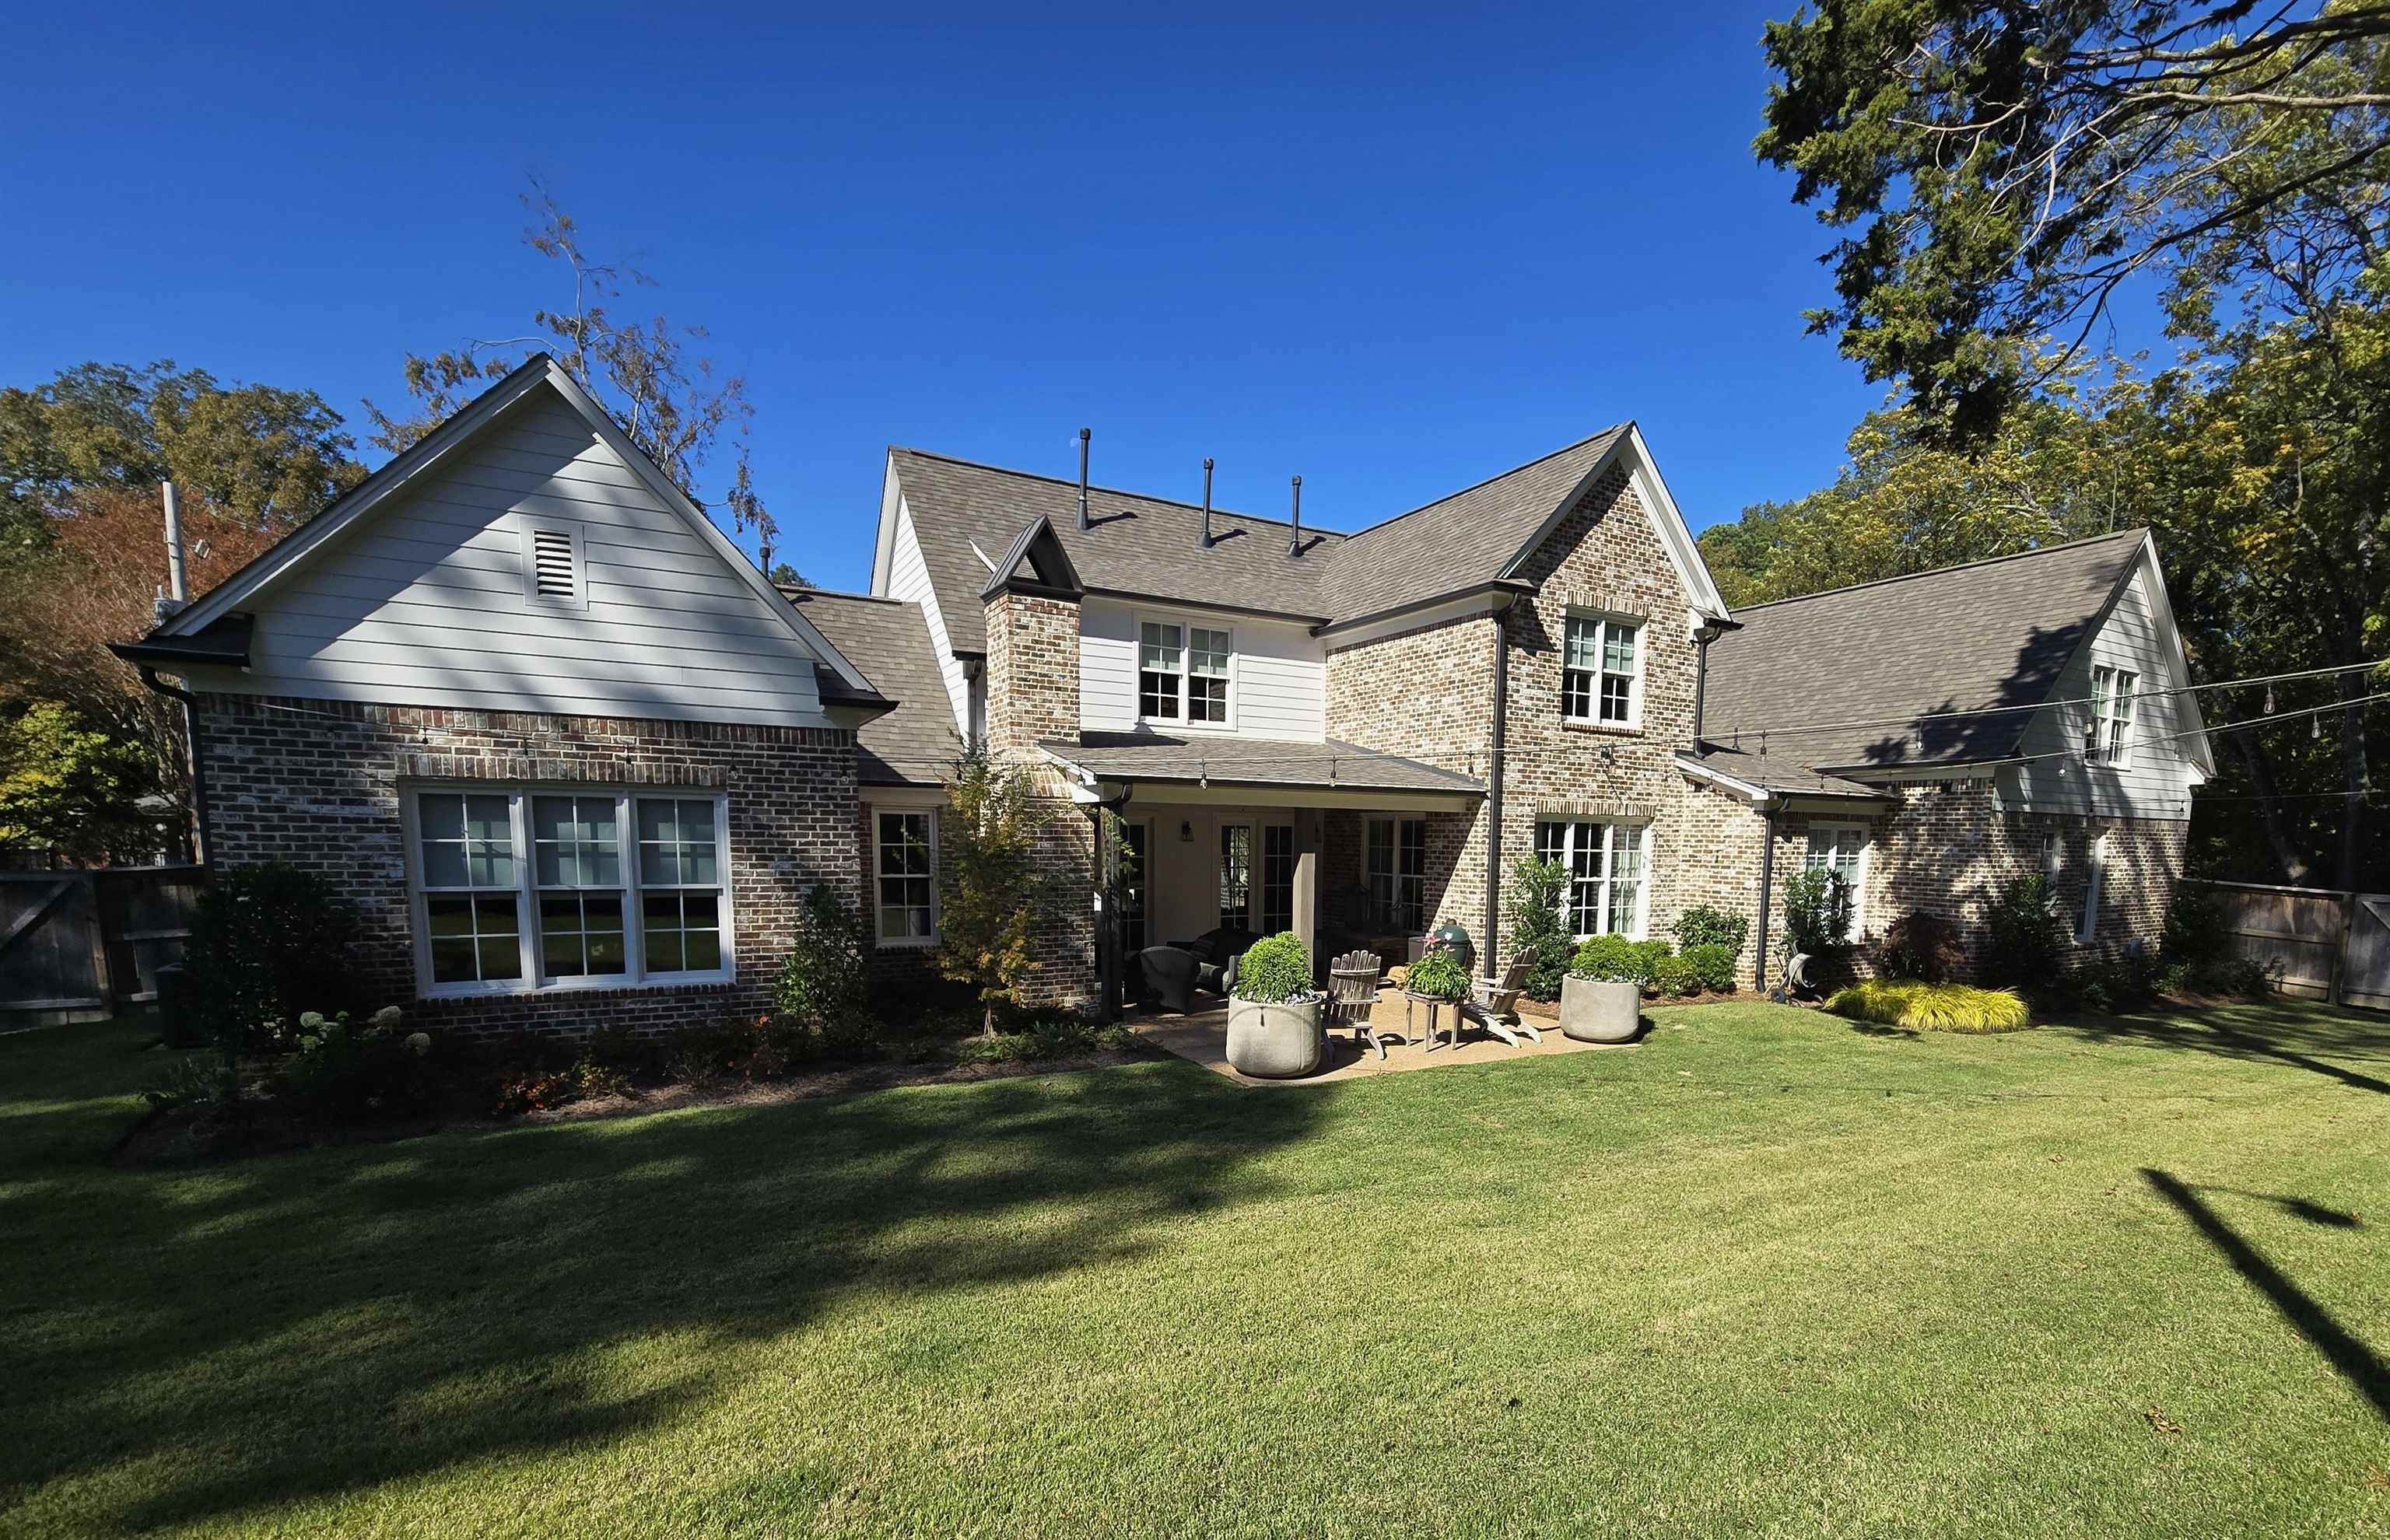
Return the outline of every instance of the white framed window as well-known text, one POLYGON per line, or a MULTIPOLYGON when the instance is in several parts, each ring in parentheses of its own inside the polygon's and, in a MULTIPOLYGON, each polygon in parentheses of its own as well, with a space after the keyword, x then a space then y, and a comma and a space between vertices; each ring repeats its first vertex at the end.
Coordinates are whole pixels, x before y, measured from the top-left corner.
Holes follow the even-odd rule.
POLYGON ((1424 819, 1371 818, 1367 823, 1365 868, 1372 926, 1407 935, 1423 932, 1426 915, 1424 900, 1425 872, 1424 819))
POLYGON ((1274 935, 1292 930, 1295 868, 1297 862, 1294 826, 1274 823, 1262 826, 1260 892, 1260 934, 1274 935))
POLYGON ((1253 893, 1254 856, 1253 826, 1241 824, 1225 824, 1220 827, 1219 891, 1219 926, 1225 930, 1250 931, 1253 929, 1253 893))
POLYGON ((2041 855, 2041 872, 2047 882, 2054 886, 2061 877, 2063 867, 2063 838, 2060 831, 2054 829, 2044 833, 2041 855))
POLYGON ((875 931, 878 944, 884 947, 930 946, 937 943, 936 847, 937 822, 934 809, 877 810, 874 820, 874 870, 877 915, 875 931))
POLYGON ((1167 621, 1142 620, 1138 622, 1137 668, 1138 712, 1139 719, 1227 727, 1232 723, 1233 631, 1167 621))
POLYGON ((2078 943, 2087 943, 2097 938, 2100 910, 2104 894, 2104 884, 2110 851, 2109 837, 2105 832, 2095 835, 2090 843, 2087 874, 2085 897, 2076 937, 2078 943))
POLYGON ((2091 762, 2127 768, 2131 763, 2138 676, 2134 672, 2101 664, 2092 669, 2092 712, 2086 743, 2086 758, 2091 762))
POLYGON ((1642 690, 1642 626, 1637 622, 1613 617, 1572 614, 1566 619, 1561 677, 1561 708, 1565 720, 1629 728, 1639 725, 1642 690))
POLYGON ((1649 826, 1606 822, 1549 820, 1536 825, 1536 856, 1557 862, 1567 869, 1570 879, 1564 912, 1571 932, 1579 940, 1597 934, 1617 934, 1643 940, 1646 930, 1651 833, 1649 826))
POLYGON ((413 789, 405 798, 418 986, 428 995, 508 993, 632 984, 727 981, 735 972, 725 797, 572 788, 477 786, 413 789))
POLYGON ((1811 825, 1805 867, 1812 871, 1825 871, 1851 895, 1851 937, 1856 938, 1866 933, 1865 910, 1867 869, 1870 837, 1867 827, 1859 825, 1811 825))

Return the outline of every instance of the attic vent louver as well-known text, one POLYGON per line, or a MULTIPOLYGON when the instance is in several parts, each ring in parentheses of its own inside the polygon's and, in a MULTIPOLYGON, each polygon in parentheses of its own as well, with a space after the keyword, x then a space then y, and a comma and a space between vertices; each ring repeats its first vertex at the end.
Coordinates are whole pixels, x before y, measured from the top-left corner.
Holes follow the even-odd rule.
POLYGON ((533 531, 533 552, 534 592, 538 597, 569 600, 575 595, 572 539, 569 532, 541 529, 533 531))

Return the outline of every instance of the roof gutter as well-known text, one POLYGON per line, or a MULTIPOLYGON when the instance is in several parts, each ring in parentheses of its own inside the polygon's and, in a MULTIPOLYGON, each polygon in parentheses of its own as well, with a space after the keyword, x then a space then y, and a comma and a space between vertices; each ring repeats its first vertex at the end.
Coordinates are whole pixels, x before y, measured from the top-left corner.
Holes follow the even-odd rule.
POLYGON ((1416 610, 1481 594, 1531 595, 1538 591, 1538 585, 1526 580, 1504 577, 1496 577, 1395 606, 1349 618, 1322 622, 1312 627, 1312 635, 1323 636, 1379 622, 1416 610))

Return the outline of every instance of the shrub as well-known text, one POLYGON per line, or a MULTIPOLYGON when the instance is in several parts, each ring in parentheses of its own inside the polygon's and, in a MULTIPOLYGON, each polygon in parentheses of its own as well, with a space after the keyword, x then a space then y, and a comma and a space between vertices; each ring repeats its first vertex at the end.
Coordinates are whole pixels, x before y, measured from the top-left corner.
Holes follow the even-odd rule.
POLYGON ((1661 964, 1673 956, 1673 947, 1669 942, 1657 939, 1630 943, 1638 959, 1638 982, 1648 989, 1657 986, 1661 964))
POLYGON ((1705 942, 1686 946, 1678 959, 1691 969, 1702 988, 1713 993, 1731 993, 1737 988, 1737 953, 1723 943, 1705 942))
POLYGON ((2221 898, 2205 889, 2179 887, 2167 915, 2161 941, 2161 982, 2167 992, 2259 997, 2271 994, 2277 983, 2275 966, 2235 953, 2229 917, 2221 898))
POLYGON ((2088 962, 2064 976, 2064 989, 2085 1008, 2100 1014, 2127 1014, 2148 1009, 2156 1003, 2161 968, 2154 957, 2144 955, 2088 962))
POLYGON ((1872 980, 1857 982, 1838 992, 1829 1003, 1830 1009, 1847 1018, 1912 1030, 1972 1033, 2012 1031, 2029 1025, 2030 1014, 2025 1002, 2012 991, 1984 989, 1961 984, 1905 981, 1872 980))
POLYGON ((1409 969, 1405 987, 1415 994, 1448 1001, 1461 1001, 1469 997, 1471 982, 1467 970, 1447 953, 1429 952, 1409 969))
POLYGON ((1557 1000, 1574 951, 1567 933, 1561 907, 1570 879, 1566 868, 1559 861, 1530 858, 1520 860, 1512 869, 1512 887, 1509 903, 1516 955, 1526 958, 1530 965, 1524 990, 1528 997, 1543 1001, 1557 1000))
POLYGON ((1948 981, 1964 962, 1954 924, 1944 917, 1919 908, 1900 917, 1887 929, 1879 957, 1879 970, 1885 978, 1939 983, 1948 981))
POLYGON ((267 1024, 295 1022, 304 1010, 328 1010, 333 1014, 361 1007, 355 955, 359 923, 354 906, 322 875, 278 864, 218 870, 197 905, 184 956, 187 1006, 202 1030, 229 1054, 256 1051, 287 1031, 267 1024))
POLYGON ((1664 954, 1653 960, 1651 987, 1659 994, 1674 996, 1684 996, 1699 993, 1703 985, 1699 967, 1688 957, 1664 954))
POLYGON ((276 1064, 271 1084, 292 1108, 311 1117, 328 1122, 350 1123, 419 1114, 437 1102, 444 1084, 443 1066, 429 1033, 400 1033, 401 1011, 391 1006, 362 1025, 353 1024, 345 1011, 328 1018, 317 1011, 302 1014, 292 1033, 294 1050, 276 1064))
POLYGON ((1847 955, 1854 901, 1845 883, 1829 871, 1819 867, 1796 874, 1786 885, 1784 909, 1787 934, 1796 951, 1831 966, 1837 964, 1847 955))
POLYGON ((1297 933, 1287 930, 1254 943, 1239 958, 1233 994, 1239 998, 1260 1003, 1277 1003, 1307 996, 1313 993, 1313 966, 1310 955, 1297 933))
POLYGON ((1081 1053, 1125 1050, 1134 1041, 1134 1033, 1120 1025, 1099 1025, 1077 1018, 1036 1020, 1022 1030, 999 1033, 992 1037, 981 1036, 958 1045, 955 1051, 956 1061, 963 1064, 1035 1061, 1081 1053))
POLYGON ((2047 988, 2063 974, 2065 956, 2070 939, 2048 879, 2037 872, 2012 879, 1998 892, 1987 919, 1985 972, 1994 982, 2029 988, 2047 988))
POLYGON ((1705 905, 1696 905, 1684 909, 1673 929, 1684 955, 1690 956, 1696 948, 1717 946, 1727 949, 1728 978, 1732 977, 1732 965, 1738 961, 1747 939, 1750 923, 1748 917, 1705 905))
POLYGON ((844 1033, 852 1020, 867 1012, 869 991, 862 924, 828 884, 816 884, 800 912, 790 949, 775 988, 775 1002, 782 1012, 827 1035, 844 1033))
POLYGON ((1625 982, 1643 983, 1646 961, 1634 943, 1619 934, 1591 936, 1578 946, 1571 962, 1570 976, 1593 981, 1625 982))

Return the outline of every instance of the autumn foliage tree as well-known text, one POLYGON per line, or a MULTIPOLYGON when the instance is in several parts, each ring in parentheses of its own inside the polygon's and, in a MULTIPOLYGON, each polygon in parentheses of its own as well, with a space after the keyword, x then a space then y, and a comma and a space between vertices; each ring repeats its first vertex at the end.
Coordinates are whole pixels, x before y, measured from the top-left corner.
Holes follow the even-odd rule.
POLYGON ((983 1034, 993 1036, 997 1005, 1020 1003, 1020 987, 1040 969, 1032 943, 1050 904, 1034 863, 1034 847, 1047 817, 1036 805, 1027 770, 996 760, 983 743, 974 743, 957 763, 947 789, 949 803, 940 821, 940 864, 944 879, 941 894, 939 970, 947 979, 973 986, 983 1007, 983 1034))

